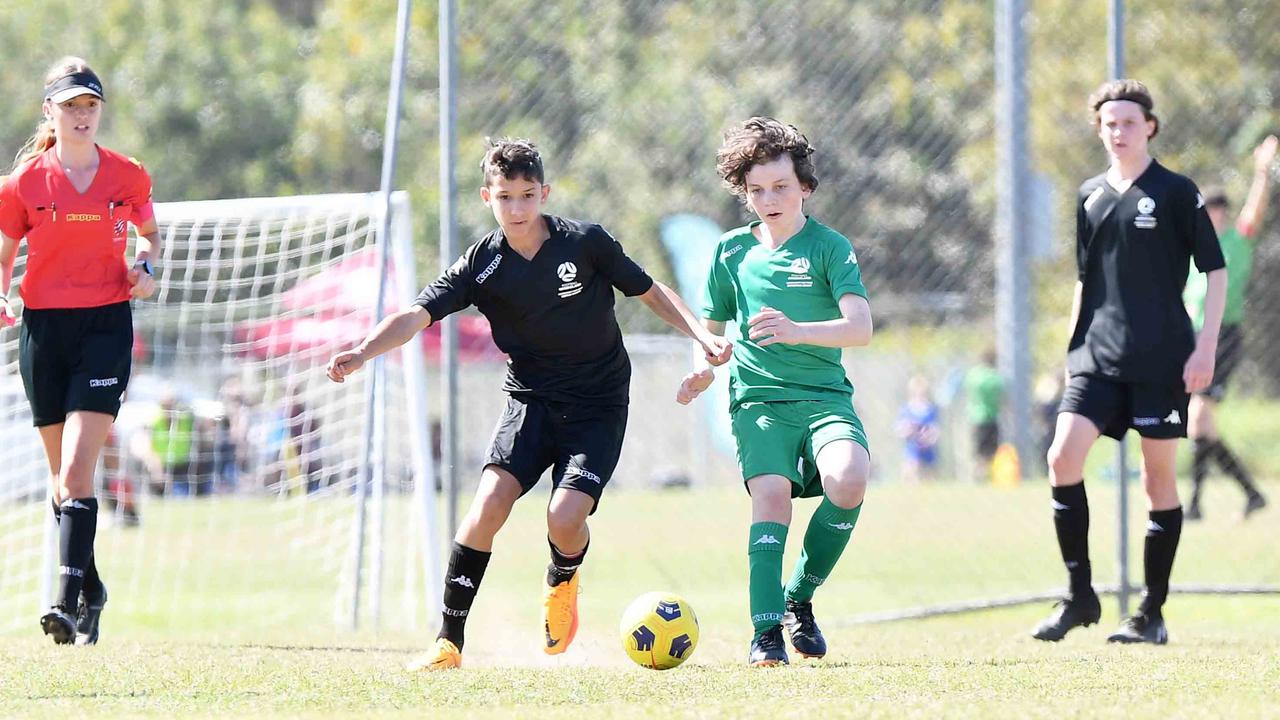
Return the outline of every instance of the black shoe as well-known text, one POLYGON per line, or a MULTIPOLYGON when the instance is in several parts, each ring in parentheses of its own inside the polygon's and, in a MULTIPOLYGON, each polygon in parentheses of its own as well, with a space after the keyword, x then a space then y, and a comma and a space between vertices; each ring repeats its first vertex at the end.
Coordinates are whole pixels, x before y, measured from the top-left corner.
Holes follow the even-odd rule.
POLYGON ((827 652, 827 645, 823 636, 814 619, 811 602, 801 602, 786 600, 786 613, 783 617, 782 623, 789 635, 792 645, 797 653, 806 658, 822 658, 827 652))
POLYGON ((1198 505, 1192 503, 1184 512, 1184 521, 1198 521, 1202 519, 1202 514, 1198 505))
POLYGON ((1107 642, 1112 643, 1147 643, 1161 645, 1167 644, 1168 638, 1167 630, 1162 616, 1150 616, 1140 613, 1125 620, 1117 631, 1108 637, 1107 642))
POLYGON ((1248 497, 1246 503, 1243 513, 1243 518, 1248 519, 1250 515, 1264 508, 1267 504, 1265 497, 1259 493, 1255 492, 1248 497))
POLYGON ((45 634, 51 636, 56 644, 71 644, 75 638, 76 626, 75 619, 59 606, 55 606, 39 620, 45 634))
POLYGON ((781 625, 775 625, 769 629, 754 635, 749 656, 749 665, 756 667, 765 667, 790 664, 788 658, 783 637, 783 630, 781 625))
POLYGON ((1055 612, 1048 618, 1040 623, 1032 633, 1033 637, 1040 640, 1056 642, 1062 639, 1068 632, 1076 627, 1094 625, 1100 618, 1101 610, 1099 601, 1096 594, 1091 593, 1080 598, 1068 597, 1055 604, 1055 612))
POLYGON ((99 622, 100 616, 107 599, 107 592, 104 584, 100 592, 91 597, 82 591, 77 614, 77 624, 75 645, 95 645, 99 637, 99 622))

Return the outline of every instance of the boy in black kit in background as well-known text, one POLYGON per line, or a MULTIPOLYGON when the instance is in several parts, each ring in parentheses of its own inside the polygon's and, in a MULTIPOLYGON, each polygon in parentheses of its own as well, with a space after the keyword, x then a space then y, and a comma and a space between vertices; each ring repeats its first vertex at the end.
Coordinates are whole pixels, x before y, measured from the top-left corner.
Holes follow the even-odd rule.
POLYGON ((439 319, 474 304, 490 321, 495 343, 510 357, 504 387, 509 399, 489 449, 475 498, 455 537, 445 581, 443 626, 434 648, 412 665, 411 669, 440 670, 460 667, 464 625, 490 556, 494 537, 506 520, 516 500, 535 485, 544 471, 551 466, 554 487, 547 513, 551 557, 544 594, 545 653, 561 654, 573 640, 577 629, 578 572, 590 540, 586 522, 618 462, 627 418, 630 364, 614 313, 614 288, 643 301, 656 315, 700 344, 712 365, 724 364, 731 355, 731 343, 706 331, 674 291, 651 279, 600 226, 541 213, 551 188, 545 183, 541 156, 530 141, 503 139, 490 144, 481 163, 484 181, 480 197, 492 211, 500 227, 466 250, 461 258, 423 291, 410 309, 389 316, 355 349, 336 355, 329 363, 328 376, 337 383, 375 357, 401 345, 439 319))
POLYGON ((1137 614, 1125 620, 1108 642, 1165 644, 1167 633, 1162 613, 1183 518, 1174 473, 1178 439, 1185 437, 1189 396, 1210 383, 1227 288, 1226 265, 1203 199, 1192 181, 1161 166, 1148 153, 1148 142, 1160 129, 1149 90, 1134 79, 1105 82, 1089 99, 1094 125, 1110 158, 1109 170, 1081 185, 1077 206, 1077 278, 1068 357, 1068 383, 1060 406, 1055 437, 1048 456, 1057 538, 1070 578, 1069 594, 1032 633, 1039 640, 1057 641, 1073 628, 1098 622, 1101 606, 1092 587, 1087 538, 1089 515, 1082 473, 1087 453, 1101 434, 1118 439, 1132 426, 1141 436, 1142 476, 1150 510, 1144 549, 1145 592, 1137 614), (1197 336, 1180 298, 1192 258, 1207 280, 1203 330, 1197 336))

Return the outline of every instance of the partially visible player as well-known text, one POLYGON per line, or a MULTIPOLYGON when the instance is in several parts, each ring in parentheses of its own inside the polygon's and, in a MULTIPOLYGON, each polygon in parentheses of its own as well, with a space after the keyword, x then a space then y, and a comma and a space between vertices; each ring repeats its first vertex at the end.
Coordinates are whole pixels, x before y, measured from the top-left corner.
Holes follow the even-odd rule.
POLYGON ((59 526, 59 586, 53 607, 39 620, 43 630, 57 643, 95 644, 99 634, 99 617, 108 596, 93 558, 99 504, 94 495, 94 473, 130 376, 133 335, 130 299, 150 297, 155 288, 150 261, 160 244, 151 204, 151 178, 139 162, 95 144, 105 101, 103 83, 83 59, 69 57, 58 61, 45 78, 41 125, 17 157, 12 173, 0 186, 0 314, 11 320, 14 314, 8 297, 19 241, 27 243, 27 262, 20 288, 23 305, 19 364, 25 390, 50 468, 53 511, 59 526), (132 265, 125 260, 130 222, 140 233, 132 265))
MULTIPOLYGON (((1199 520, 1202 515, 1200 501, 1203 484, 1210 461, 1216 461, 1225 472, 1233 477, 1245 492, 1244 518, 1266 506, 1266 502, 1243 463, 1226 445, 1219 435, 1215 415, 1216 406, 1223 398, 1231 375, 1238 366, 1244 351, 1243 319, 1245 298, 1252 269, 1256 239, 1261 230, 1268 202, 1270 174, 1280 141, 1272 134, 1253 151, 1254 169, 1252 184, 1243 208, 1233 225, 1228 225, 1228 202, 1225 192, 1220 189, 1210 189, 1205 192, 1205 201, 1209 216, 1219 237, 1229 276, 1226 303, 1219 340, 1213 380, 1208 387, 1192 396, 1188 428, 1193 450, 1192 477, 1192 496, 1185 514, 1186 520, 1199 520)), ((1203 274, 1191 272, 1183 297, 1197 331, 1203 326, 1206 283, 1203 274)))
POLYGON ((460 667, 465 623, 490 557, 494 537, 505 522, 516 500, 535 486, 543 472, 551 467, 553 490, 546 516, 551 559, 544 589, 544 653, 562 654, 574 639, 578 625, 577 599, 580 568, 589 544, 588 516, 593 513, 618 461, 627 420, 631 366, 614 312, 614 289, 641 300, 656 315, 700 344, 710 363, 726 363, 731 353, 730 343, 707 332, 673 291, 650 277, 601 226, 542 213, 552 186, 546 184, 542 157, 529 141, 504 139, 489 145, 481 162, 484 182, 479 195, 500 226, 466 250, 457 262, 423 291, 411 308, 389 316, 356 348, 336 355, 328 364, 328 377, 339 383, 373 358, 403 344, 433 323, 472 304, 490 320, 495 344, 510 356, 504 388, 508 395, 505 412, 498 422, 471 508, 458 527, 448 567, 443 602, 443 624, 434 648, 411 666, 415 669, 440 670, 460 667))
MULTIPOLYGON (((755 117, 728 132, 717 156, 717 170, 727 186, 760 219, 722 236, 708 277, 703 311, 706 328, 720 336, 730 320, 736 323, 741 337, 735 348, 730 380, 732 429, 737 442, 739 466, 753 506, 748 543, 750 613, 754 632, 747 662, 755 667, 789 663, 783 636, 784 623, 796 651, 806 657, 824 657, 828 648, 812 612, 814 590, 825 582, 845 548, 860 515, 870 465, 867 437, 852 404, 853 388, 841 363, 842 348, 866 345, 872 336, 872 320, 855 251, 847 238, 804 213, 803 203, 818 186, 810 142, 795 127, 767 117, 755 117), (783 553, 792 515, 792 497, 823 497, 807 526, 801 555, 787 586, 782 585, 783 553)), ((684 377, 676 398, 686 404, 712 384, 715 371, 706 366, 684 377)))
POLYGON ((1082 471, 1089 451, 1101 434, 1119 439, 1132 427, 1141 435, 1142 477, 1150 511, 1143 560, 1146 589, 1137 612, 1107 639, 1112 642, 1165 644, 1168 638, 1162 612, 1184 515, 1177 494, 1175 457, 1179 439, 1185 436, 1189 396, 1210 383, 1228 281, 1223 256, 1201 196, 1192 180, 1168 170, 1149 155, 1148 143, 1160 129, 1149 90, 1135 79, 1106 82, 1088 98, 1093 123, 1111 162, 1106 172, 1082 183, 1077 200, 1077 244, 1078 280, 1075 290, 1068 358, 1069 380, 1060 405, 1055 436, 1048 458, 1056 534, 1069 577, 1069 594, 1032 633, 1039 640, 1058 641, 1074 627, 1091 625, 1100 619, 1100 603, 1092 587, 1088 543, 1089 513, 1082 471), (1208 274, 1203 328, 1197 337, 1180 297, 1192 258, 1200 271, 1208 274))

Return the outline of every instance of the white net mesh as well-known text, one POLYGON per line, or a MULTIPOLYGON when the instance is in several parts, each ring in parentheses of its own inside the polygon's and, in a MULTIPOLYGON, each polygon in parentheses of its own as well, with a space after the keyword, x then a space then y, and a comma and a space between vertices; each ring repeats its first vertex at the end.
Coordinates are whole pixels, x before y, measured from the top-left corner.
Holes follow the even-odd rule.
MULTIPOLYGON (((113 613, 131 613, 160 630, 199 613, 203 630, 261 635, 267 629, 297 638, 300 633, 377 620, 383 595, 413 618, 433 602, 424 589, 420 515, 413 512, 414 454, 411 412, 402 366, 410 352, 387 357, 387 427, 383 479, 368 487, 363 542, 357 524, 363 450, 371 416, 366 410, 369 372, 360 372, 340 386, 325 379, 322 368, 334 351, 355 345, 374 325, 381 199, 370 194, 162 204, 157 207, 164 247, 156 268, 159 289, 153 300, 135 304, 134 373, 98 478, 103 509, 95 560, 110 592, 113 613), (358 586, 356 553, 364 552, 358 586)), ((46 501, 48 473, 17 374, 17 327, 0 333, 3 443, 0 466, 5 468, 0 491, 0 630, 28 626, 48 590, 47 564, 55 551, 46 501)), ((388 311, 416 288, 409 258, 385 290, 388 311)), ((393 217, 408 218, 407 200, 397 197, 393 217)), ((421 344, 408 363, 422 373, 421 344)))

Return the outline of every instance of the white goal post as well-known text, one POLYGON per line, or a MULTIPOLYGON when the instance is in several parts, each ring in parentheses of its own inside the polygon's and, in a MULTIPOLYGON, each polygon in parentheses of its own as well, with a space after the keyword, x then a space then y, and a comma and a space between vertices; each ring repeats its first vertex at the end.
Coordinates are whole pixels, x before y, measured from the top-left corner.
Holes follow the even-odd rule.
MULTIPOLYGON (((192 612, 214 618, 203 631, 296 639, 357 625, 376 626, 385 611, 416 626, 439 610, 440 556, 424 342, 412 342, 337 385, 324 378, 323 368, 333 352, 357 343, 374 325, 383 195, 371 193, 160 203, 156 207, 164 247, 155 264, 159 289, 151 300, 134 303, 134 371, 98 481, 102 510, 95 560, 110 591, 111 611, 156 628, 185 627, 192 612), (375 400, 366 400, 367 383, 381 370, 375 400), (371 481, 365 486, 364 448, 370 442, 371 481)), ((48 473, 17 374, 17 327, 0 332, 0 563, 0 633, 31 627, 51 595, 57 542, 46 498, 48 473)), ((401 191, 392 195, 385 312, 408 305, 417 292, 409 198, 401 191)), ((26 262, 19 252, 18 278, 26 262)))

